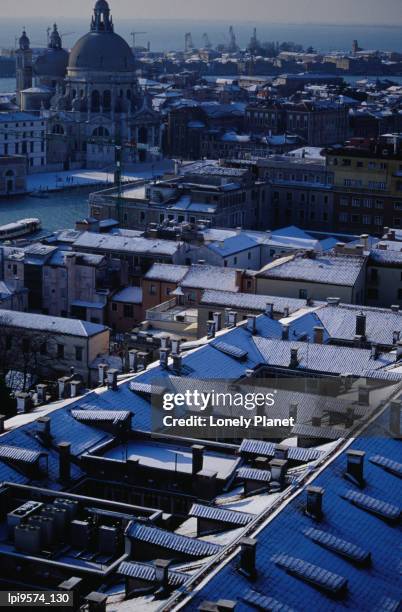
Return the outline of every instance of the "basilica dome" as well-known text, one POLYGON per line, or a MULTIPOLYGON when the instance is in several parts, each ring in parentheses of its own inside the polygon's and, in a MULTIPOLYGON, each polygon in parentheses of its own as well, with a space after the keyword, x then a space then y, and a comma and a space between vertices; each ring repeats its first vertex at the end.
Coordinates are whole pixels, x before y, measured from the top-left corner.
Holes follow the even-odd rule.
POLYGON ((34 70, 36 75, 42 77, 61 78, 65 77, 69 56, 68 52, 62 48, 62 41, 57 29, 56 23, 50 36, 48 47, 44 53, 39 56, 34 65, 34 70))
POLYGON ((90 32, 77 41, 70 54, 68 70, 91 71, 114 72, 132 72, 136 69, 133 54, 131 49, 127 42, 121 37, 115 33, 111 16, 109 6, 106 0, 98 0, 95 6, 90 32))

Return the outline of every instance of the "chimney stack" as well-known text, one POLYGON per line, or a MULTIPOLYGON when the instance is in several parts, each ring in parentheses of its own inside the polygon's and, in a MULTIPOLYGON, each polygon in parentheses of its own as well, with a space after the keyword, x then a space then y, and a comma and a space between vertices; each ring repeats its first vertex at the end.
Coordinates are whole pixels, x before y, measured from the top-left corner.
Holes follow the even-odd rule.
POLYGON ((112 368, 108 370, 107 374, 107 378, 108 388, 115 392, 118 391, 117 378, 119 373, 117 369, 112 368))
POLYGON ((295 423, 297 420, 298 409, 298 405, 296 402, 292 402, 290 405, 289 412, 289 418, 294 420, 295 423))
POLYGON ((30 394, 28 393, 24 393, 20 392, 15 395, 17 402, 17 413, 21 414, 22 413, 27 413, 31 410, 32 406, 32 399, 30 394))
POLYGON ((400 306, 398 305, 391 305, 391 311, 395 313, 399 313, 400 309, 400 306))
POLYGON ((347 458, 347 468, 345 474, 345 478, 351 481, 358 486, 362 488, 365 484, 364 477, 364 464, 365 452, 356 450, 349 450, 346 452, 347 458))
POLYGON ((215 324, 215 331, 217 332, 221 330, 222 328, 222 313, 218 312, 214 312, 216 313, 213 313, 213 320, 215 324))
POLYGON ((130 350, 129 353, 129 365, 130 371, 134 372, 135 373, 137 372, 138 364, 138 352, 135 350, 130 350))
POLYGON ((250 579, 255 579, 257 575, 256 560, 256 556, 257 540, 253 538, 243 537, 239 542, 241 547, 240 554, 240 560, 239 571, 243 574, 250 579))
POLYGON ((162 348, 159 350, 160 360, 159 358, 161 368, 166 369, 168 368, 168 361, 170 353, 170 349, 168 348, 162 348))
POLYGON ((299 365, 298 348, 291 348, 290 368, 296 369, 299 365))
POLYGON ((68 442, 60 442, 57 446, 59 453, 59 477, 60 481, 65 482, 71 480, 71 444, 68 442))
POLYGON ((156 580, 160 590, 165 594, 168 592, 169 584, 169 567, 172 560, 162 559, 156 559, 155 562, 155 572, 156 580))
POLYGON ((229 327, 231 327, 232 328, 237 326, 237 312, 233 311, 230 311, 229 314, 229 327))
POLYGON ((51 437, 51 421, 50 417, 46 416, 41 416, 37 421, 39 428, 39 433, 41 437, 44 441, 50 441, 51 437))
POLYGON ((98 365, 98 378, 99 386, 104 387, 102 386, 106 386, 108 365, 106 363, 102 363, 98 365))
POLYGON ((308 486, 306 490, 307 494, 306 507, 305 512, 307 515, 315 520, 321 520, 323 513, 323 496, 325 491, 323 488, 315 486, 308 486))
POLYGON ((289 340, 289 326, 287 325, 282 325, 282 340, 285 341, 289 340))
POLYGON ((176 373, 180 375, 182 370, 182 359, 183 359, 181 354, 174 354, 172 355, 173 361, 173 369, 175 372, 176 373))
POLYGON ((393 345, 397 345, 400 340, 400 331, 394 331, 393 334, 393 345))
POLYGON ((207 337, 208 339, 212 339, 215 338, 216 332, 215 320, 209 320, 207 323, 207 337))
POLYGON ((248 315, 247 324, 247 329, 253 334, 251 335, 255 335, 257 331, 256 324, 256 316, 252 314, 250 314, 248 315))
POLYGON ((179 355, 181 351, 181 344, 180 340, 176 339, 175 339, 171 341, 171 346, 172 354, 179 355))
POLYGON ((195 475, 203 469, 204 457, 204 453, 205 447, 201 445, 192 445, 192 474, 195 475))
POLYGON ((378 359, 380 353, 378 345, 376 343, 372 343, 371 348, 371 358, 375 360, 378 359))
POLYGON ((320 326, 316 326, 315 328, 314 326, 314 343, 317 344, 323 344, 324 342, 324 327, 320 326))
POLYGON ((285 462, 288 458, 288 455, 289 449, 287 446, 280 444, 275 445, 275 450, 274 459, 281 460, 285 460, 285 462))
POLYGON ((290 311, 289 306, 285 306, 287 307, 284 307, 283 314, 283 318, 288 318, 290 313, 290 311))
POLYGON ((265 313, 267 317, 268 317, 272 319, 273 317, 274 311, 274 307, 273 303, 266 303, 265 313))
POLYGON ((288 466, 288 461, 280 459, 272 459, 269 464, 270 465, 271 477, 270 489, 272 488, 272 484, 275 488, 279 488, 279 490, 283 490, 285 483, 285 479, 288 466))
POLYGON ((240 291, 242 290, 243 272, 243 270, 236 270, 236 276, 235 281, 236 287, 240 289, 240 291))
POLYGON ((46 404, 47 400, 47 392, 48 388, 47 385, 43 384, 40 384, 36 385, 37 399, 37 404, 42 405, 46 404))

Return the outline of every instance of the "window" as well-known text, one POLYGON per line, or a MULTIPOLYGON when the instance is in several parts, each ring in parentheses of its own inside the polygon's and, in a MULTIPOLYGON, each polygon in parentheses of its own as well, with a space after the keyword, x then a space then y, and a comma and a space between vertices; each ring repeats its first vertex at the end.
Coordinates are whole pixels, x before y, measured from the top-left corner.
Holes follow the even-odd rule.
POLYGON ((152 295, 156 295, 156 286, 154 285, 150 285, 149 290, 149 294, 152 295))
POLYGON ((64 359, 65 350, 64 349, 64 345, 60 344, 57 344, 57 358, 60 359, 64 359))
POLYGON ((124 307, 123 311, 124 313, 124 317, 129 318, 133 318, 134 316, 134 309, 132 304, 125 304, 124 307))
POLYGON ((113 312, 117 312, 117 305, 116 303, 112 303, 112 310, 113 312))
POLYGON ((355 207, 360 207, 360 199, 356 198, 353 198, 352 201, 352 206, 355 207))
POLYGON ((299 292, 299 299, 307 299, 307 290, 305 289, 300 289, 299 292))
POLYGON ((379 209, 383 209, 384 205, 384 204, 383 200, 379 200, 377 199, 375 203, 375 208, 379 209))
POLYGON ((75 347, 75 360, 79 362, 82 362, 83 358, 83 348, 81 347, 75 347))
POLYGON ((375 216, 374 219, 374 224, 381 227, 383 226, 383 217, 381 216, 375 216))
POLYGON ((362 223, 365 225, 370 225, 371 223, 371 215, 363 215, 362 218, 362 223))

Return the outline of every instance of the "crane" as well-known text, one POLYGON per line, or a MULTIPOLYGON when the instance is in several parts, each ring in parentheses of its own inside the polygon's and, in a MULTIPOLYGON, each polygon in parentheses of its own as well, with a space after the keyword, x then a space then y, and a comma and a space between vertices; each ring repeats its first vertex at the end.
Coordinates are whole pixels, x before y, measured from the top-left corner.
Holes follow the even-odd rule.
POLYGON ((136 32, 132 32, 131 35, 133 39, 133 49, 135 52, 136 44, 136 39, 137 35, 146 35, 147 33, 148 32, 144 32, 134 31, 136 32))

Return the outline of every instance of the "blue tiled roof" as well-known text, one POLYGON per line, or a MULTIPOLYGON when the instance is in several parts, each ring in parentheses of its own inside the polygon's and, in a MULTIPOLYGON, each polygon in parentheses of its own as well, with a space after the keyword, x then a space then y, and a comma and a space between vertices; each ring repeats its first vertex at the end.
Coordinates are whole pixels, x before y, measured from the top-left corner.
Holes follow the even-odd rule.
POLYGON ((208 506, 200 504, 193 504, 188 515, 198 518, 207 519, 239 526, 247 525, 254 517, 254 515, 247 513, 212 506, 208 506))
POLYGON ((222 243, 218 242, 209 244, 208 248, 220 256, 225 257, 232 255, 254 247, 258 246, 258 242, 254 240, 244 233, 225 239, 222 243))
POLYGON ((126 533, 130 538, 151 544, 166 549, 170 550, 174 553, 180 553, 192 557, 200 558, 216 554, 221 550, 221 546, 194 538, 176 534, 151 526, 138 523, 134 523, 128 527, 126 533))
MULTIPOLYGON (((320 611, 336 612, 343 609, 369 611, 398 610, 401 594, 399 577, 401 536, 400 528, 389 523, 347 501, 341 496, 351 489, 350 482, 342 478, 346 465, 346 452, 340 455, 315 479, 314 484, 325 489, 323 504, 324 517, 320 523, 315 522, 304 513, 306 494, 304 490, 289 504, 258 534, 257 557, 258 576, 251 588, 261 597, 268 597, 301 612, 320 611), (338 602, 310 583, 291 575, 276 565, 273 559, 278 555, 297 558, 347 580, 348 590, 344 601, 338 602), (372 567, 364 567, 313 540, 305 535, 305 531, 313 528, 334 536, 334 542, 339 544, 340 539, 372 554, 372 567)), ((251 600, 247 606, 243 600, 247 598, 250 591, 250 582, 236 569, 240 560, 236 557, 223 567, 196 595, 186 606, 186 610, 196 610, 201 601, 224 599, 239 601, 237 609, 241 612, 250 611, 251 600)), ((402 483, 401 479, 368 460, 365 464, 366 487, 361 491, 356 488, 355 492, 398 506, 402 497, 402 483)), ((350 448, 365 451, 368 458, 378 455, 389 458, 400 457, 400 441, 376 437, 361 437, 353 442, 350 448)), ((383 415, 372 428, 372 432, 383 431, 387 426, 388 416, 383 415)), ((259 606, 251 605, 254 610, 259 606)))
MULTIPOLYGON (((118 569, 118 574, 122 575, 122 576, 134 578, 150 582, 157 582, 156 573, 156 569, 153 565, 136 562, 122 562, 118 569)), ((180 586, 188 577, 187 575, 180 572, 169 570, 168 573, 168 581, 170 586, 180 586)))

